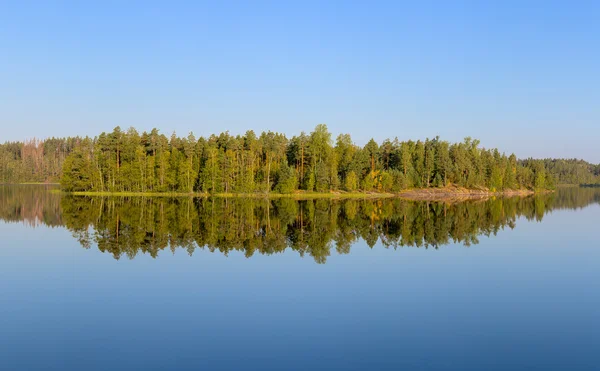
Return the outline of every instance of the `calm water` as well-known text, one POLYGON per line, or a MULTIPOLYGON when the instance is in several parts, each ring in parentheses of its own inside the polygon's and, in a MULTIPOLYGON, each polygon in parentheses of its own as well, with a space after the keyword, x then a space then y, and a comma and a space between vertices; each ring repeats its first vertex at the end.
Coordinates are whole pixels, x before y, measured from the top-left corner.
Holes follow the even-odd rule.
POLYGON ((378 370, 596 370, 600 368, 600 190, 575 188, 540 197, 500 199, 449 204, 387 200, 316 201, 161 198, 102 198, 66 197, 38 186, 0 186, 0 370, 119 370, 123 369, 290 370, 378 370))

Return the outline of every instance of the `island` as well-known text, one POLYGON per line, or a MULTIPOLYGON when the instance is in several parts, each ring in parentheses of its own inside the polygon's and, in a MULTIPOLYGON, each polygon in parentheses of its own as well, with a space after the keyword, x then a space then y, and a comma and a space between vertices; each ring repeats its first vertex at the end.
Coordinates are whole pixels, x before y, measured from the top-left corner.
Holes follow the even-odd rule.
POLYGON ((110 133, 104 132, 93 138, 86 137, 53 138, 0 145, 0 183, 47 182, 60 182, 62 191, 78 195, 203 196, 236 197, 284 197, 307 198, 397 197, 424 200, 530 194, 550 191, 563 184, 600 184, 600 167, 581 160, 541 159, 518 159, 515 154, 508 155, 498 149, 488 149, 480 146, 480 141, 469 137, 458 143, 450 143, 439 138, 415 140, 386 139, 379 143, 372 139, 363 146, 356 145, 349 134, 341 134, 334 140, 326 125, 320 123, 308 134, 303 132, 290 138, 283 134, 269 131, 256 135, 251 129, 242 135, 232 135, 228 132, 197 138, 191 132, 187 137, 166 136, 155 129, 140 134, 134 127, 124 131, 118 126, 110 133))

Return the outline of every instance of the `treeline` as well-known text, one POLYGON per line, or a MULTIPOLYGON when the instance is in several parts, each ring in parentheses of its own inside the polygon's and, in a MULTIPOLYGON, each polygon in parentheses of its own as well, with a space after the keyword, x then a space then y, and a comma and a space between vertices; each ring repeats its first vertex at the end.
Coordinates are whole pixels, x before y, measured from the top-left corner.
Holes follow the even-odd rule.
POLYGON ((34 139, 23 142, 7 142, 0 145, 0 184, 12 184, 32 182, 40 183, 59 182, 62 175, 63 164, 66 158, 81 141, 81 139, 76 137, 74 138, 54 138, 43 140, 34 139))
POLYGON ((302 134, 289 139, 280 133, 263 132, 259 137, 249 130, 245 135, 231 136, 228 132, 197 139, 192 134, 183 138, 173 135, 169 138, 154 130, 140 134, 132 128, 123 133, 118 127, 111 133, 103 133, 94 139, 84 138, 65 161, 61 183, 66 191, 247 193, 262 192, 292 193, 297 190, 324 192, 344 190, 349 192, 358 191, 395 192, 411 188, 443 187, 450 184, 470 188, 485 188, 495 191, 507 189, 545 189, 554 187, 554 178, 546 171, 542 161, 530 161, 520 164, 514 155, 506 156, 495 149, 489 150, 479 147, 479 141, 466 138, 464 142, 451 144, 438 138, 418 141, 385 140, 381 145, 372 140, 363 147, 355 145, 349 134, 339 135, 334 142, 325 125, 319 125, 309 134, 302 134))
POLYGON ((156 129, 141 134, 132 128, 124 132, 118 127, 95 138, 70 138, 0 144, 0 183, 43 182, 60 181, 66 191, 217 193, 291 193, 297 190, 322 192, 333 191, 349 191, 395 192, 412 188, 442 187, 450 185, 499 191, 510 189, 551 189, 557 184, 600 184, 600 167, 577 160, 517 160, 515 155, 507 156, 496 149, 489 150, 480 147, 479 141, 467 137, 463 142, 451 144, 438 138, 415 141, 384 140, 381 144, 371 140, 363 147, 355 145, 349 134, 340 135, 334 140, 325 125, 319 125, 309 134, 303 133, 290 139, 280 133, 264 132, 258 136, 252 131, 234 137, 227 132, 205 138, 165 136, 156 129))
MULTIPOLYGON (((591 185, 595 184, 600 185, 600 164, 597 165, 591 164, 585 161, 576 159, 543 159, 542 161, 547 172, 553 175, 558 184, 583 185, 591 185)), ((525 166, 530 166, 530 163, 537 160, 528 159, 520 162, 525 166)))
POLYGON ((334 252, 349 253, 352 245, 362 239, 372 248, 378 243, 387 248, 410 247, 438 247, 453 243, 461 243, 467 246, 477 244, 479 236, 493 235, 505 227, 514 228, 520 215, 531 220, 542 220, 545 214, 557 209, 583 208, 593 203, 600 204, 600 193, 595 189, 567 188, 554 193, 525 197, 499 198, 450 204, 441 202, 413 202, 396 199, 329 200, 325 199, 298 201, 287 198, 278 199, 220 198, 104 197, 64 196, 60 193, 42 192, 31 187, 8 187, 0 193, 0 220, 36 225, 40 223, 52 226, 64 225, 83 246, 89 248, 93 247, 119 258, 148 254, 156 258, 162 251, 183 248, 191 255, 199 248, 224 254, 239 251, 249 257, 255 254, 276 254, 290 249, 303 256, 310 256, 321 264, 334 252))

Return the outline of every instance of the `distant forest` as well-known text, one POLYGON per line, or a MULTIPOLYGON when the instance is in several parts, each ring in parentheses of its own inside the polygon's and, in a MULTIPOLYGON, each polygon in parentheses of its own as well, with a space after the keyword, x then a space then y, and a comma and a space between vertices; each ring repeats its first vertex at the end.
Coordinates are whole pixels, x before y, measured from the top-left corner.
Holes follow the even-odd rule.
POLYGON ((404 189, 455 186, 496 191, 511 189, 552 189, 558 184, 600 184, 600 166, 574 159, 534 159, 518 160, 514 154, 508 156, 496 149, 482 149, 478 140, 467 138, 461 143, 451 143, 438 138, 414 141, 385 140, 381 144, 371 140, 363 147, 357 146, 348 134, 339 135, 335 141, 325 125, 319 125, 310 133, 288 138, 281 133, 263 132, 259 137, 252 131, 234 137, 227 132, 205 138, 190 134, 186 137, 165 136, 156 129, 141 134, 133 128, 123 132, 118 126, 110 133, 103 133, 94 138, 69 137, 0 144, 0 183, 60 182, 65 191, 119 192, 240 193, 291 193, 297 190, 322 192, 337 191, 399 192, 404 189))

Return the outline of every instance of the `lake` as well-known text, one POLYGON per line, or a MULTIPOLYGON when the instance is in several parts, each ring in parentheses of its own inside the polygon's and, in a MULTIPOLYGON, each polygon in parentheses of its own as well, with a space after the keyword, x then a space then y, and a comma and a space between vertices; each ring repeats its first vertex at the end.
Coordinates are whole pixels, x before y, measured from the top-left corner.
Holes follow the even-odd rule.
POLYGON ((59 194, 53 186, 0 186, 0 370, 241 370, 599 370, 600 328, 600 189, 562 188, 553 194, 456 202, 414 202, 395 199, 357 200, 319 200, 214 198, 80 197, 59 194))

